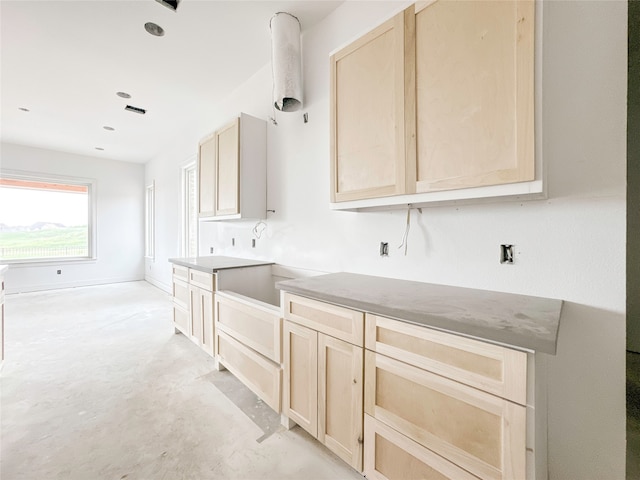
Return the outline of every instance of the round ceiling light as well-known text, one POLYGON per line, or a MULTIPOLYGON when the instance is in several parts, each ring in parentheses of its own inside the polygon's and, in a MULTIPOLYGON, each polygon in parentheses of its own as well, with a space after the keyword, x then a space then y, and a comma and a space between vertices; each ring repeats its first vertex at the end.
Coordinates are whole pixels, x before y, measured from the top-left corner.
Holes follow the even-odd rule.
POLYGON ((125 92, 120 92, 122 91, 118 92, 117 91, 116 95, 122 98, 128 99, 131 98, 131 95, 125 92))
POLYGON ((163 28, 156 24, 151 22, 147 22, 144 26, 145 30, 150 34, 158 37, 163 36, 165 32, 163 28))
POLYGON ((104 129, 108 131, 113 131, 116 129, 110 126, 103 126, 103 130, 104 129))

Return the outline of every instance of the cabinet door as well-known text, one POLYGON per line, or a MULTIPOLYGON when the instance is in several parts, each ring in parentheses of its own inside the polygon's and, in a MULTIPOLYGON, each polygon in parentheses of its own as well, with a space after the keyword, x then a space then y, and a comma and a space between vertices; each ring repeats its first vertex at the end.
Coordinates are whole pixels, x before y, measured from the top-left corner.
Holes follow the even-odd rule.
POLYGON ((417 192, 423 192, 519 182, 534 180, 534 2, 525 0, 511 1, 485 1, 463 2, 439 1, 415 6, 415 55, 417 139, 417 192))
POLYGON ((216 139, 215 134, 201 143, 199 147, 198 162, 198 179, 199 183, 198 190, 199 199, 198 206, 198 211, 200 217, 211 216, 215 214, 215 185, 216 181, 215 174, 215 166, 216 148, 215 143, 216 139))
POLYGON ((216 132, 216 178, 215 201, 215 215, 231 215, 240 213, 239 196, 239 171, 240 155, 239 136, 239 119, 235 119, 231 124, 216 132))
POLYGON ((213 293, 207 290, 199 289, 199 298, 202 321, 202 334, 201 343, 202 347, 209 355, 214 356, 214 318, 213 293))
POLYGON ((203 328, 201 298, 199 287, 190 286, 189 293, 190 291, 190 317, 191 323, 190 330, 191 338, 196 344, 201 345, 202 343, 203 328))
POLYGON ((181 331, 185 335, 190 336, 190 332, 191 322, 189 311, 174 304, 173 309, 173 317, 174 327, 181 331))
POLYGON ((283 331, 284 373, 283 406, 283 413, 316 438, 318 431, 317 411, 318 403, 318 374, 317 341, 318 335, 316 331, 285 321, 283 331))
POLYGON ((332 451, 358 471, 362 471, 363 435, 363 348, 348 343, 323 334, 318 334, 318 440, 323 443, 332 451))
POLYGON ((332 201, 336 202, 370 198, 407 193, 414 187, 415 179, 407 181, 406 175, 415 173, 415 151, 409 151, 412 144, 405 141, 406 135, 412 135, 411 128, 405 129, 406 121, 414 126, 413 116, 412 86, 413 78, 405 74, 404 63, 405 55, 411 56, 413 49, 412 29, 414 16, 400 13, 374 30, 333 55, 330 60, 331 76, 331 168, 332 201), (410 161, 410 168, 406 168, 406 159, 410 161))
POLYGON ((517 479, 526 478, 526 448, 525 443, 526 411, 524 407, 434 374, 372 352, 367 351, 365 358, 366 365, 365 392, 365 412, 460 467, 483 479, 517 479))

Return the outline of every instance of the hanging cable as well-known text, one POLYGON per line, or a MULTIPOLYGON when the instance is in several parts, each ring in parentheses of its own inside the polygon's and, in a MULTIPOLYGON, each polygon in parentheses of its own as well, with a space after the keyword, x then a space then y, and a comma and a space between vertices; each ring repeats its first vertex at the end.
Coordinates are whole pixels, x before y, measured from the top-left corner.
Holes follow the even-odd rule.
MULTIPOLYGON (((411 203, 407 207, 406 225, 403 237, 402 238, 402 242, 397 249, 404 247, 404 255, 407 256, 408 242, 408 237, 410 229, 411 215, 411 203)), ((422 209, 417 207, 418 212, 422 214, 422 209)))
POLYGON ((402 242, 397 249, 402 249, 400 248, 404 247, 404 253, 405 257, 407 255, 408 241, 408 236, 410 228, 410 213, 411 211, 410 204, 407 209, 406 226, 404 234, 402 238, 402 242))

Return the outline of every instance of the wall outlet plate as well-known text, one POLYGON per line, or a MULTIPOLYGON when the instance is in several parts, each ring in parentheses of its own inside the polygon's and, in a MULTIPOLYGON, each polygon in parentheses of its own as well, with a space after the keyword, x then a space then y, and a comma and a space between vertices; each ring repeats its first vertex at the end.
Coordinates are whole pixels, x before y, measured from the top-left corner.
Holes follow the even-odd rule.
POLYGON ((500 264, 514 264, 514 245, 508 244, 500 244, 500 264))

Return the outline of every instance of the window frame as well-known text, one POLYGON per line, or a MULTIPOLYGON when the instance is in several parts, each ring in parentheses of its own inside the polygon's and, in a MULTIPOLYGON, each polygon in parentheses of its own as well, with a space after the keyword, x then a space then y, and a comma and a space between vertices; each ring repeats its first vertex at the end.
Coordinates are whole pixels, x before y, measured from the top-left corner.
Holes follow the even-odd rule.
POLYGON ((144 257, 151 260, 155 260, 155 180, 153 180, 151 184, 145 187, 145 213, 144 217, 145 223, 145 233, 144 237, 145 243, 144 257))
POLYGON ((0 172, 0 177, 18 180, 86 186, 88 189, 88 206, 87 223, 88 234, 87 245, 88 251, 86 256, 76 257, 60 257, 44 258, 22 259, 4 259, 0 260, 4 264, 10 265, 13 267, 25 267, 64 264, 85 263, 94 263, 98 260, 97 249, 97 179, 27 171, 11 170, 2 169, 0 172))
POLYGON ((196 237, 196 251, 194 257, 199 255, 198 247, 199 225, 199 221, 197 213, 198 204, 198 166, 195 158, 192 158, 181 167, 181 196, 182 200, 181 219, 181 253, 183 257, 192 257, 189 254, 189 232, 190 228, 189 215, 189 206, 188 195, 189 191, 188 184, 189 183, 188 176, 189 171, 193 171, 195 174, 194 190, 196 205, 195 233, 196 237))

